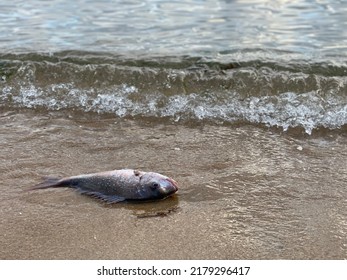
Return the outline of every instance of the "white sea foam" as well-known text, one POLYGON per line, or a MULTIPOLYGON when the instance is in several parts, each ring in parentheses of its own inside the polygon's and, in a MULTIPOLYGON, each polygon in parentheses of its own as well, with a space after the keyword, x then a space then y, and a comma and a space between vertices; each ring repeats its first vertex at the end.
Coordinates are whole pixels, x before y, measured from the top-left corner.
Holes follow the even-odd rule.
POLYGON ((284 131, 294 127, 303 127, 309 135, 314 128, 323 127, 334 129, 347 124, 347 103, 344 97, 337 98, 332 95, 321 96, 318 92, 314 91, 299 94, 292 92, 283 93, 276 96, 266 96, 242 98, 240 94, 234 92, 223 96, 223 99, 214 98, 213 93, 203 96, 196 93, 167 96, 160 93, 143 95, 135 86, 126 84, 99 92, 94 89, 84 90, 75 88, 73 84, 66 85, 59 84, 50 86, 50 90, 39 88, 32 85, 28 87, 20 87, 18 94, 13 88, 7 87, 3 88, 1 96, 1 103, 11 103, 14 107, 37 108, 45 108, 49 110, 75 109, 87 112, 108 113, 113 113, 119 117, 169 117, 174 120, 193 121, 225 122, 230 123, 237 121, 243 121, 277 127, 282 127, 284 131), (220 100, 212 102, 216 99, 220 100))

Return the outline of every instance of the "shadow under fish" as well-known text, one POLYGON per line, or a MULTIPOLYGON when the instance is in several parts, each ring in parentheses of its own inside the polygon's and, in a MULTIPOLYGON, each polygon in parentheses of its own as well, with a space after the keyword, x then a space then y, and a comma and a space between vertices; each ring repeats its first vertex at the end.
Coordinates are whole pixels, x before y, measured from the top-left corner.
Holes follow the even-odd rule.
POLYGON ((164 199, 176 193, 178 189, 177 182, 170 178, 155 172, 145 172, 129 169, 123 169, 121 170, 116 170, 61 178, 47 178, 42 182, 30 188, 29 190, 63 187, 68 187, 76 189, 79 193, 91 196, 102 200, 108 203, 115 203, 123 201, 147 201, 164 199))

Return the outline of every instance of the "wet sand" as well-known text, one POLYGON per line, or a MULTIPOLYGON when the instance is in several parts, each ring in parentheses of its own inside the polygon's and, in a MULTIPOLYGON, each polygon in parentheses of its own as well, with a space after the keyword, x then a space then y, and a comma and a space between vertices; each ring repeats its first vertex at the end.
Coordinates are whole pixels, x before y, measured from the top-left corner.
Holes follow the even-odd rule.
POLYGON ((122 120, 110 115, 86 115, 75 113, 68 116, 63 112, 38 112, 33 110, 9 111, 2 110, 0 116, 1 172, 0 225, 0 259, 347 259, 347 130, 336 132, 325 131, 308 137, 299 132, 284 133, 278 130, 248 125, 230 126, 176 124, 164 121, 160 123, 147 120, 122 120), (52 189, 29 192, 23 191, 40 181, 42 176, 52 175, 66 176, 122 168, 132 168, 163 173, 177 180, 180 186, 178 194, 171 198, 159 202, 137 203, 122 203, 110 206, 89 197, 81 195, 70 189, 52 189))

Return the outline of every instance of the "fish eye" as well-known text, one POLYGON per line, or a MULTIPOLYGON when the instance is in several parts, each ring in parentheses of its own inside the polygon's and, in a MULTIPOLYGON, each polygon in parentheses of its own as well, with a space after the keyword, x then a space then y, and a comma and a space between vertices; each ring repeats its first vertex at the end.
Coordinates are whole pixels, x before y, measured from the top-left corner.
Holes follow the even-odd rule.
POLYGON ((152 190, 153 188, 153 190, 158 188, 159 186, 160 185, 156 182, 153 182, 150 186, 152 190))

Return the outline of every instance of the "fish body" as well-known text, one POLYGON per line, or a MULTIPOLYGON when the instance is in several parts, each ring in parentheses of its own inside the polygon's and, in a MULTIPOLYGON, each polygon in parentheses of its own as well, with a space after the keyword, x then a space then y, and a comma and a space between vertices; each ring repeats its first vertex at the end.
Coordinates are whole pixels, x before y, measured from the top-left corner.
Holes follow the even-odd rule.
POLYGON ((41 183, 31 188, 31 190, 61 187, 68 187, 76 189, 78 192, 95 197, 110 203, 114 203, 126 200, 147 200, 164 199, 174 194, 178 189, 177 183, 170 178, 155 172, 145 172, 129 169, 124 169, 120 170, 116 170, 68 177, 60 179, 61 178, 48 178, 41 183))

